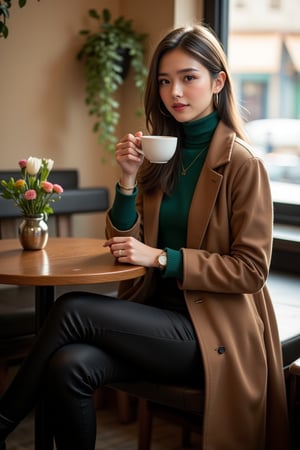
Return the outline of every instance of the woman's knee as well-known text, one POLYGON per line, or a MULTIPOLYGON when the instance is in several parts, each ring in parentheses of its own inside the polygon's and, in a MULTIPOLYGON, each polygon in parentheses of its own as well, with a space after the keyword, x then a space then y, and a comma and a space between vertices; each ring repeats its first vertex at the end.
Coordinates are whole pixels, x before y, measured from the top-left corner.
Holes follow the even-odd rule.
POLYGON ((47 366, 47 382, 51 382, 51 385, 55 385, 55 389, 64 389, 66 385, 68 386, 73 375, 77 370, 77 362, 78 357, 72 350, 72 345, 68 345, 63 347, 54 353, 50 359, 47 366))
POLYGON ((58 297, 53 306, 47 319, 47 322, 51 324, 52 327, 59 326, 63 326, 66 332, 70 333, 73 336, 77 336, 77 332, 83 327, 81 325, 83 320, 86 316, 88 299, 94 295, 89 293, 79 292, 70 292, 62 295, 63 296, 58 297))
POLYGON ((91 373, 91 354, 89 346, 71 344, 63 347, 54 353, 50 359, 47 368, 47 384, 50 389, 50 391, 60 395, 64 395, 68 392, 78 393, 86 395, 91 395, 98 385, 91 373))
POLYGON ((83 300, 83 293, 77 292, 68 292, 61 295, 61 296, 57 298, 54 304, 54 308, 60 310, 62 313, 62 311, 66 311, 68 312, 73 310, 79 306, 80 306, 83 300))

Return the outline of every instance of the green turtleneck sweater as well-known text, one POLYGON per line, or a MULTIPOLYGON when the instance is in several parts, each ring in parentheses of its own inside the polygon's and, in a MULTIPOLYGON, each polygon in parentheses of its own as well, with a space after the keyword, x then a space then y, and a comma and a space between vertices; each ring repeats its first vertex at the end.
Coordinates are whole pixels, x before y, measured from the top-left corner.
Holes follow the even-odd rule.
MULTIPOLYGON (((183 143, 182 164, 177 185, 171 196, 164 196, 161 204, 159 220, 158 248, 163 248, 167 251, 168 257, 168 262, 165 270, 162 275, 163 279, 171 278, 175 281, 182 278, 182 256, 180 248, 186 247, 187 227, 189 210, 196 184, 206 157, 208 148, 214 132, 218 123, 218 117, 216 111, 209 115, 196 121, 183 123, 184 138, 183 143)), ((111 219, 114 225, 118 228, 124 230, 131 228, 135 221, 137 216, 135 205, 135 200, 137 193, 137 188, 131 196, 122 194, 117 185, 115 199, 110 214, 111 219)))

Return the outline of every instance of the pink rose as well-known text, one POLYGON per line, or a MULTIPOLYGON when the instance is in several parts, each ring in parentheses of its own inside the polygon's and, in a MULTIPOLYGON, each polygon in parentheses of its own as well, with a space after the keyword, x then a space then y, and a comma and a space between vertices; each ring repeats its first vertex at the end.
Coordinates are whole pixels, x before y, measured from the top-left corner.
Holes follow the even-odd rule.
POLYGON ((32 189, 29 190, 28 190, 24 193, 24 197, 25 199, 31 201, 29 200, 33 200, 36 199, 37 195, 36 191, 32 189))
POLYGON ((43 181, 42 180, 41 185, 42 188, 45 192, 50 193, 53 191, 53 187, 54 187, 52 183, 48 181, 43 181))
POLYGON ((54 184, 53 187, 53 191, 58 194, 64 193, 62 192, 64 191, 62 187, 62 186, 58 184, 54 184))

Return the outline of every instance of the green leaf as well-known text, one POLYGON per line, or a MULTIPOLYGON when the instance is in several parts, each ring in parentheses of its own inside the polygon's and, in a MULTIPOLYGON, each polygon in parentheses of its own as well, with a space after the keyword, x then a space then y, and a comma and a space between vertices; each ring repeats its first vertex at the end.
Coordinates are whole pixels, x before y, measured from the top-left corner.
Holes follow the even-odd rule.
POLYGON ((21 8, 25 6, 27 1, 28 0, 19 0, 19 7, 21 8))
POLYGON ((2 15, 7 19, 9 18, 9 14, 8 7, 6 5, 2 4, 0 4, 0 15, 2 15))
POLYGON ((87 35, 91 32, 88 30, 80 30, 79 33, 81 35, 87 35))
POLYGON ((9 31, 7 27, 4 23, 0 22, 0 36, 2 36, 6 39, 8 37, 9 31))
POLYGON ((89 16, 96 19, 99 19, 100 17, 96 10, 94 9, 90 9, 89 12, 89 16))
POLYGON ((102 13, 103 17, 103 20, 105 24, 108 24, 110 22, 111 16, 110 11, 107 9, 103 9, 102 13))

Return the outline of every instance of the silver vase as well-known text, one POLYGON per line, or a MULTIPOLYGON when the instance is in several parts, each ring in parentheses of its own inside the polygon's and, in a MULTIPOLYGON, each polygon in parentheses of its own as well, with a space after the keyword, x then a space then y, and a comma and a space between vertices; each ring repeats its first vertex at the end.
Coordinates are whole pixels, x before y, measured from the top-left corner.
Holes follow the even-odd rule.
POLYGON ((44 219, 44 214, 38 214, 36 215, 28 216, 24 216, 22 221, 19 226, 18 233, 19 231, 19 239, 22 246, 24 250, 39 250, 43 249, 46 245, 48 240, 48 226, 44 219))

